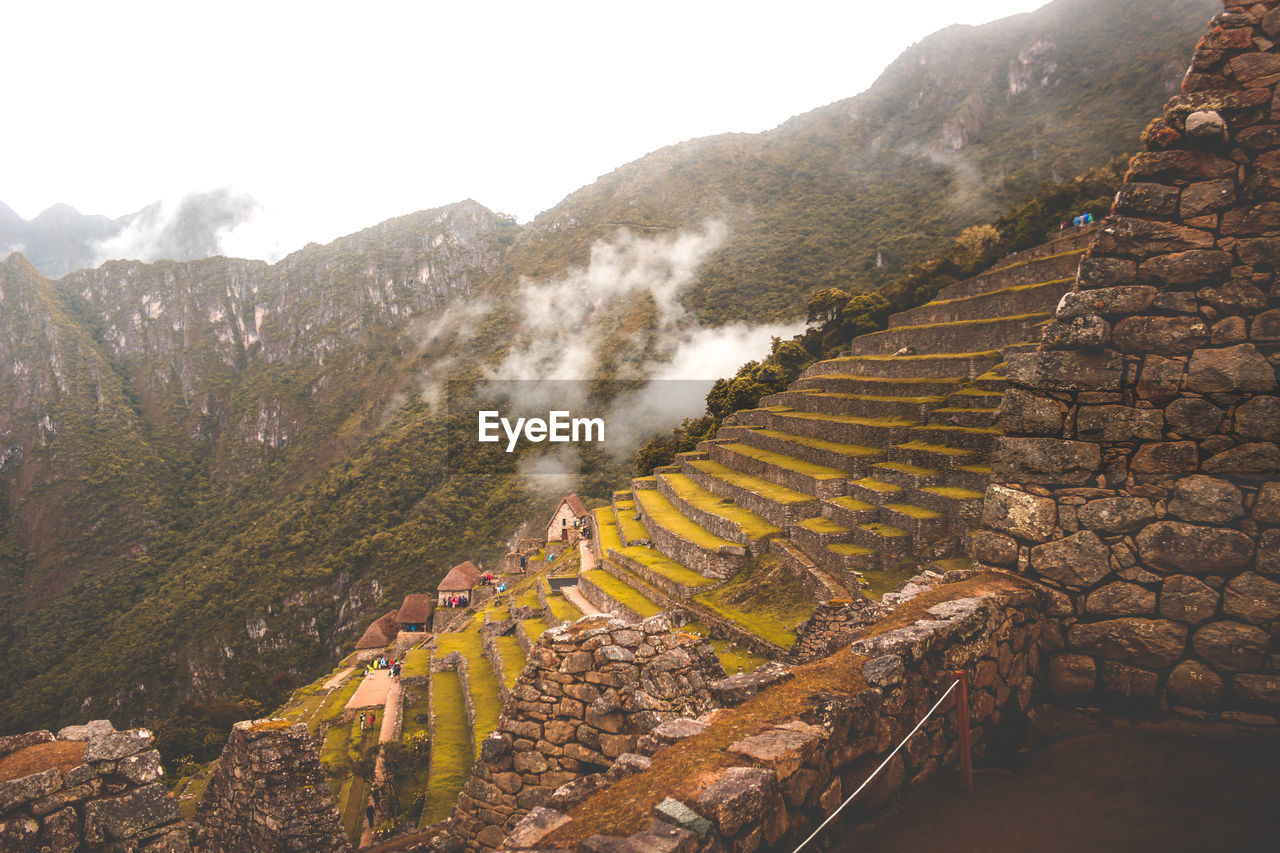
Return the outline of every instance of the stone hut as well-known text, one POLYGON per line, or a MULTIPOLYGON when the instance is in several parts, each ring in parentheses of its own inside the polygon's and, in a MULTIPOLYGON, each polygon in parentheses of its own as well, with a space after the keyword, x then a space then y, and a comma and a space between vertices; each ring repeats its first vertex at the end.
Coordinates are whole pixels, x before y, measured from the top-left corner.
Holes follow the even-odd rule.
POLYGON ((359 660, 364 661, 370 660, 394 641, 399 629, 397 611, 390 611, 370 624, 355 646, 359 660))
POLYGON ((435 604, 428 595, 420 593, 411 593, 406 596, 398 612, 397 619, 400 631, 413 632, 426 632, 430 630, 432 616, 434 611, 435 604))
POLYGON ((451 596, 463 595, 470 599, 473 588, 478 584, 480 577, 480 570, 470 561, 464 561, 451 569, 437 587, 437 606, 445 606, 451 596))
POLYGON ((587 510, 575 493, 566 497, 561 501, 548 524, 546 538, 548 542, 556 540, 567 542, 576 542, 580 534, 576 525, 581 522, 585 522, 589 514, 587 510))

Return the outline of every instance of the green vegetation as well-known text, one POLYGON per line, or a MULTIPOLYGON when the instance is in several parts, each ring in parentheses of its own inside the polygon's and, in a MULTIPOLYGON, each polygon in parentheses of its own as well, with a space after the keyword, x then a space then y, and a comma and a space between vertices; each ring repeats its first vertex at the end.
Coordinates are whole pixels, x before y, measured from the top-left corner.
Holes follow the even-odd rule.
POLYGON ((911 517, 917 519, 924 520, 942 518, 941 514, 932 510, 910 504, 902 503, 885 504, 885 508, 911 517))
POLYGON ((637 490, 636 497, 644 518, 650 519, 658 526, 666 530, 704 550, 715 551, 723 547, 735 547, 736 543, 719 536, 689 520, 664 496, 657 489, 637 490))
POLYGON ((848 533, 850 528, 824 517, 819 516, 801 521, 797 526, 816 533, 825 534, 832 534, 836 535, 848 533))
POLYGON ((435 729, 430 754, 427 795, 419 826, 427 826, 448 817, 474 763, 472 733, 468 725, 461 681, 457 673, 452 671, 440 671, 431 676, 431 706, 435 729))
POLYGON ((504 635, 496 638, 496 645, 503 665, 504 675, 504 686, 508 688, 513 687, 527 661, 526 657, 514 635, 504 635))
POLYGON ((615 516, 618 530, 624 542, 639 542, 648 541, 649 537, 648 532, 638 517, 634 501, 615 502, 615 516))
POLYGON ((765 556, 743 568, 730 582, 715 590, 696 596, 693 601, 719 616, 784 649, 789 649, 796 639, 795 627, 812 613, 815 603, 792 574, 773 557, 765 556))
POLYGON ((682 587, 696 589, 714 584, 716 581, 682 565, 654 549, 641 546, 633 546, 621 549, 619 553, 639 563, 655 573, 682 587))
POLYGON ((854 484, 865 489, 883 494, 895 494, 902 491, 901 487, 894 484, 885 482, 871 477, 867 477, 852 481, 854 484))
POLYGON ((630 582, 624 582, 605 570, 601 569, 590 573, 589 581, 596 586, 611 599, 634 612, 643 619, 661 613, 664 609, 638 590, 644 585, 637 580, 630 582))
POLYGON ((812 496, 758 477, 736 471, 712 460, 695 460, 687 464, 718 480, 762 496, 777 503, 786 505, 810 503, 815 500, 812 496))
POLYGON ((430 673, 431 652, 429 648, 410 649, 406 654, 402 667, 402 677, 427 677, 430 673))
POLYGON ((763 449, 737 442, 722 444, 725 449, 737 454, 774 466, 819 479, 842 479, 846 477, 845 472, 835 468, 806 461, 796 457, 763 449))
POLYGON ((705 512, 724 518, 737 526, 750 541, 757 541, 779 535, 783 531, 761 517, 739 506, 728 499, 717 495, 703 488, 683 473, 667 473, 661 475, 679 499, 705 512))
POLYGON ((466 660, 468 677, 467 681, 475 720, 475 745, 477 757, 481 742, 496 728, 501 709, 500 687, 496 676, 483 650, 478 624, 473 624, 468 629, 454 633, 438 634, 435 639, 438 654, 442 657, 454 652, 458 653, 466 660))

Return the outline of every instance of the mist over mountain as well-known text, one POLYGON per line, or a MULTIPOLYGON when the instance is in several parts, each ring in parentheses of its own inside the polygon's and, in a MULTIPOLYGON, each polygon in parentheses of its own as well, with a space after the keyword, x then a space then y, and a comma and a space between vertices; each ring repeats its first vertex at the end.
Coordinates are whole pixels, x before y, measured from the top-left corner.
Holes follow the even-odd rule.
POLYGON ((102 215, 86 215, 65 204, 55 204, 27 222, 0 201, 0 259, 14 252, 22 253, 45 277, 58 278, 77 269, 93 267, 112 259, 187 261, 221 254, 220 237, 252 217, 258 205, 250 196, 222 188, 188 194, 173 202, 159 201, 133 213, 113 219, 102 215))
MULTIPOLYGON (((369 621, 407 593, 429 589, 455 562, 496 560, 515 525, 550 508, 524 475, 538 461, 523 454, 476 455, 474 418, 459 416, 478 382, 496 376, 556 375, 583 382, 592 403, 608 404, 624 379, 704 378, 710 348, 741 361, 762 356, 761 339, 799 326, 807 293, 824 286, 866 291, 891 281, 968 225, 988 220, 1045 181, 1062 180, 1136 146, 1141 124, 1178 86, 1188 45, 1219 6, 1211 0, 1058 0, 1038 12, 979 27, 951 27, 911 47, 863 94, 791 119, 770 133, 692 139, 620 167, 523 226, 470 200, 395 218, 324 245, 311 244, 274 263, 218 257, 219 237, 253 214, 253 200, 219 189, 112 220, 57 205, 29 222, 0 205, 0 253, 21 252, 0 262, 0 656, 0 732, 101 715, 123 723, 163 715, 181 701, 242 695, 272 702, 332 659, 369 621)), ((605 499, 629 470, 629 461, 585 451, 553 465, 587 498, 605 499)), ((666 413, 651 396, 644 414, 666 413)))

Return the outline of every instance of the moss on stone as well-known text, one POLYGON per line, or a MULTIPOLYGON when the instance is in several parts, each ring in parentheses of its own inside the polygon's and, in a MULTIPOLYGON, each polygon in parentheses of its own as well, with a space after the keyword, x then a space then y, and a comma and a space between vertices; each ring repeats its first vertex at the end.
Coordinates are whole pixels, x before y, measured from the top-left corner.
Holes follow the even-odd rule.
POLYGON ((429 781, 420 826, 433 824, 448 817, 474 763, 474 752, 464 704, 462 683, 458 673, 451 671, 440 671, 431 676, 431 700, 435 731, 432 741, 429 763, 429 781))
POLYGON ((756 514, 739 506, 727 498, 716 495, 700 486, 683 473, 668 473, 661 476, 680 500, 708 513, 725 519, 739 528, 749 541, 756 541, 781 534, 782 530, 756 514))
POLYGON ((720 445, 725 449, 739 455, 745 456, 763 463, 817 479, 842 479, 847 476, 846 472, 832 467, 809 462, 799 458, 737 442, 720 445))
POLYGON ((640 591, 644 584, 637 579, 625 582, 607 571, 600 569, 590 573, 589 581, 596 586, 609 598, 643 618, 655 615, 663 611, 663 608, 640 591))
POLYGON ((780 504, 803 504, 814 500, 813 496, 763 479, 734 470, 711 460, 700 460, 687 463, 714 478, 754 493, 780 504))
POLYGON ((850 533, 850 528, 846 526, 827 518, 819 516, 802 521, 797 526, 815 533, 823 534, 840 535, 850 533))
MULTIPOLYGON (((666 497, 656 490, 642 490, 637 493, 637 501, 643 514, 644 518, 701 549, 714 552, 723 547, 734 548, 740 545, 715 534, 684 516, 666 497)), ((674 561, 666 560, 676 566, 680 565, 674 561)))

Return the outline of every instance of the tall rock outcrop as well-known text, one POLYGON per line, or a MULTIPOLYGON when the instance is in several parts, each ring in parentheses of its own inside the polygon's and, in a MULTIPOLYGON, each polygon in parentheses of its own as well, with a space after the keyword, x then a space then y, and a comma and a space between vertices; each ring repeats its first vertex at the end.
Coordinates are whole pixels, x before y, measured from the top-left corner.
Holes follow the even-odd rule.
POLYGON ((973 542, 978 561, 1016 569, 1059 591, 1053 615, 1063 617, 1062 647, 1050 662, 1051 689, 1060 696, 1120 697, 1251 721, 1280 712, 1280 679, 1272 654, 1280 610, 1280 254, 1280 38, 1280 1, 1227 5, 1198 44, 1181 89, 1142 135, 1146 150, 1134 157, 1112 213, 1080 266, 1074 289, 1062 298, 1040 351, 1011 357, 1002 412, 1003 430, 985 505, 985 529, 973 542))

